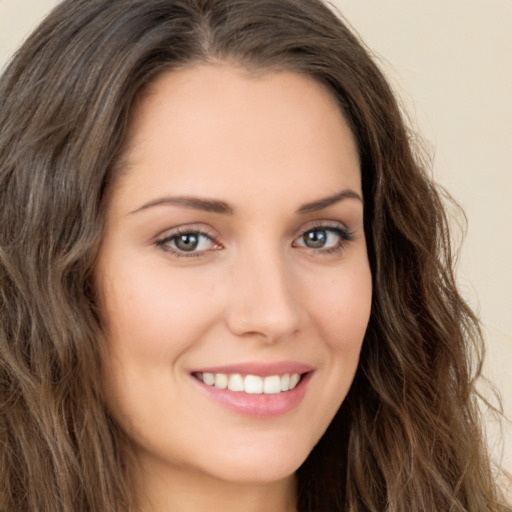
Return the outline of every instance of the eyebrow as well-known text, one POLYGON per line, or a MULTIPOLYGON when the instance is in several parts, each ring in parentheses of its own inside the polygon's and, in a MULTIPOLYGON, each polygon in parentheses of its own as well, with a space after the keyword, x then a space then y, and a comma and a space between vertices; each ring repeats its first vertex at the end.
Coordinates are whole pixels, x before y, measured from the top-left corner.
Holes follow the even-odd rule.
POLYGON ((133 214, 147 209, 152 207, 164 205, 176 205, 191 209, 222 214, 228 214, 230 215, 234 213, 233 209, 224 201, 184 196, 180 196, 176 197, 164 197, 153 200, 143 205, 129 214, 133 214))
MULTIPOLYGON (((186 196, 168 196, 151 200, 135 210, 131 211, 130 214, 134 214, 156 206, 169 205, 175 205, 191 209, 228 215, 232 215, 234 212, 233 208, 224 201, 186 196)), ((311 202, 305 204, 298 208, 296 213, 300 214, 304 214, 321 210, 333 205, 345 199, 355 199, 363 202, 361 195, 350 189, 346 189, 334 195, 311 202)))
POLYGON ((362 204, 363 200, 362 197, 356 192, 350 189, 346 189, 331 196, 307 203, 301 206, 297 211, 298 214, 304 214, 313 212, 321 210, 333 205, 345 199, 354 199, 359 200, 362 204))

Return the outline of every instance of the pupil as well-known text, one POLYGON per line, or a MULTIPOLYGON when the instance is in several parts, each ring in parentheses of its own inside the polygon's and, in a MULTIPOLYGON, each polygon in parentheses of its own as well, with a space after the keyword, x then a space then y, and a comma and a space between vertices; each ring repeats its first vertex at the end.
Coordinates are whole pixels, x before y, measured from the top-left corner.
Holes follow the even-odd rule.
POLYGON ((184 251, 192 251, 197 248, 199 241, 199 237, 195 234, 181 234, 177 239, 175 243, 177 248, 184 251))
POLYGON ((311 248, 322 248, 325 244, 327 239, 327 235, 326 231, 322 230, 313 230, 315 231, 310 231, 304 235, 304 241, 307 246, 311 248))

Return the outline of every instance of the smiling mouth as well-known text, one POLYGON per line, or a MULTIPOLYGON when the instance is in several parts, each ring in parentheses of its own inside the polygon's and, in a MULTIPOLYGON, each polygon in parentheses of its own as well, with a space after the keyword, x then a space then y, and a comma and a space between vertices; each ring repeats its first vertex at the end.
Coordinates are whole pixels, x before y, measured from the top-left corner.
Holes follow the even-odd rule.
POLYGON ((196 372, 192 374, 196 379, 209 386, 219 389, 226 389, 235 392, 250 394, 280 394, 294 389, 299 383, 305 374, 293 373, 288 373, 280 375, 261 376, 253 375, 244 375, 237 373, 230 374, 222 373, 196 372))

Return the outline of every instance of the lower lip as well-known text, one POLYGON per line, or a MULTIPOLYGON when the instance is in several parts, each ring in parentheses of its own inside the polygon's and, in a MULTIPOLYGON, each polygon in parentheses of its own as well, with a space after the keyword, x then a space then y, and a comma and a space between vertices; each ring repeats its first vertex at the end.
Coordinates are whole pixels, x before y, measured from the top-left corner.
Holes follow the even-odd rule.
POLYGON ((306 393, 308 384, 311 378, 313 371, 303 375, 300 381, 294 389, 276 394, 251 394, 243 392, 234 392, 227 389, 219 389, 203 383, 191 375, 191 377, 210 398, 221 404, 231 410, 243 415, 258 418, 270 418, 279 416, 285 414, 298 406, 303 399, 306 393))

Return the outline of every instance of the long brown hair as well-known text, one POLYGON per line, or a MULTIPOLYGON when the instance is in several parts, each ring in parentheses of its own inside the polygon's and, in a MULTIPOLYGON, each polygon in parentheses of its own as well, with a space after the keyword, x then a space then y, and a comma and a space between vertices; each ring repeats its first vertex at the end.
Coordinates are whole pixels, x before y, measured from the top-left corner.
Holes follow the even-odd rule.
POLYGON ((441 197, 415 153, 391 89, 361 43, 321 0, 65 0, 54 10, 17 53, 0 82, 0 509, 4 512, 124 511, 138 508, 130 486, 129 461, 122 432, 110 416, 102 398, 100 349, 103 338, 91 276, 102 232, 105 198, 126 134, 132 104, 143 88, 161 72, 195 62, 228 60, 253 71, 290 70, 309 75, 330 89, 355 134, 360 154, 365 208, 365 227, 374 284, 372 312, 357 374, 348 396, 320 442, 297 472, 299 511, 475 512, 508 510, 500 500, 482 434, 476 402, 475 381, 480 372, 482 345, 478 322, 456 289, 447 223, 441 197))

